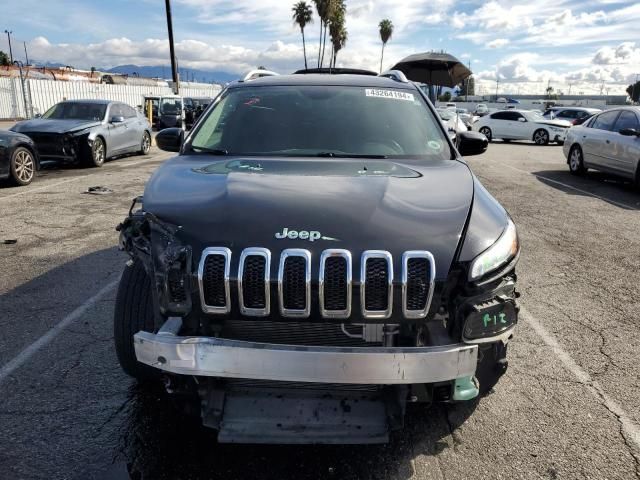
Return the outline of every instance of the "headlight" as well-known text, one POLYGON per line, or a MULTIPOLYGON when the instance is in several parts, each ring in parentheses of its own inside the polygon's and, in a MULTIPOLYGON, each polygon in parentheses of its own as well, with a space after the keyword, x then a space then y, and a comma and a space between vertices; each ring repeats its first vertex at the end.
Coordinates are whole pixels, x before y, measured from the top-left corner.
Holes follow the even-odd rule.
POLYGON ((469 280, 476 280, 506 264, 517 255, 519 247, 519 241, 515 225, 509 218, 507 226, 500 238, 490 247, 472 261, 469 273, 469 280))
POLYGON ((564 128, 554 127, 550 127, 549 129, 554 132, 558 133, 562 133, 566 130, 564 128))

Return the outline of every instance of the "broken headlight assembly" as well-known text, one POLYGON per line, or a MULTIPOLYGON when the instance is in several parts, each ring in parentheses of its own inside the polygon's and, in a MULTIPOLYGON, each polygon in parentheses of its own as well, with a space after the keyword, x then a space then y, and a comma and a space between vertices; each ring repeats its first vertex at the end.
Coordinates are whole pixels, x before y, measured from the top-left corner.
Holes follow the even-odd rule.
POLYGON ((468 279, 474 282, 480 280, 488 274, 497 270, 501 267, 508 265, 513 260, 515 260, 519 252, 519 241, 515 225, 511 219, 508 219, 508 224, 501 236, 494 244, 474 259, 471 263, 469 268, 468 279))

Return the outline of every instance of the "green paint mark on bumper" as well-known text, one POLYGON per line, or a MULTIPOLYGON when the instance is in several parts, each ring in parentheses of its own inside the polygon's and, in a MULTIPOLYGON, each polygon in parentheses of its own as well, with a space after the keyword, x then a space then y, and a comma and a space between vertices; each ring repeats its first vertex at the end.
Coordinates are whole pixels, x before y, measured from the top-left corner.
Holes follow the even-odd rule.
POLYGON ((465 401, 473 399, 477 397, 479 393, 479 385, 477 379, 473 376, 457 378, 454 383, 454 387, 453 398, 454 401, 465 401))

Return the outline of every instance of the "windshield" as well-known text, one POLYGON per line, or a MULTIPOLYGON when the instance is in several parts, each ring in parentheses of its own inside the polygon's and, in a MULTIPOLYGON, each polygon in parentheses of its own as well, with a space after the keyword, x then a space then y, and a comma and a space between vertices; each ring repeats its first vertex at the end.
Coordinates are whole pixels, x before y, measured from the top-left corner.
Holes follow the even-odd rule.
POLYGON ((166 115, 180 115, 182 108, 182 103, 181 99, 177 98, 163 98, 160 107, 160 113, 166 115))
POLYGON ((64 102, 55 105, 42 115, 42 118, 49 119, 76 119, 102 121, 104 119, 107 105, 103 104, 72 102, 64 102))
POLYGON ((546 120, 543 116, 536 112, 532 111, 521 111, 520 113, 528 120, 526 121, 535 122, 546 121, 546 120))
POLYGON ((217 154, 276 156, 378 157, 387 158, 413 157, 433 159, 447 159, 453 157, 448 142, 419 93, 404 90, 341 86, 274 86, 230 89, 208 113, 193 137, 190 147, 196 151, 211 151, 217 154))
POLYGON ((456 112, 451 110, 438 110, 438 113, 441 119, 447 121, 452 119, 456 116, 456 112))

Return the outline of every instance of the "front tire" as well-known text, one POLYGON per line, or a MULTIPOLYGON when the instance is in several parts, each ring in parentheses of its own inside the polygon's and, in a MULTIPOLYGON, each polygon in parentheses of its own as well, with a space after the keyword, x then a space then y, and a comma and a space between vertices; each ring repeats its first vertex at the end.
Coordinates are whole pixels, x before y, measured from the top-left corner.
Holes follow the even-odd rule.
POLYGON ((102 167, 106 159, 106 146, 104 140, 98 136, 92 143, 91 148, 89 154, 88 165, 92 167, 102 167))
POLYGON ((535 131, 533 136, 533 140, 536 144, 541 146, 548 145, 549 141, 549 135, 547 131, 543 129, 539 129, 535 131))
POLYGON ((479 350, 480 360, 477 367, 476 374, 479 384, 480 395, 483 396, 489 393, 507 371, 508 363, 506 359, 507 350, 507 346, 500 342, 490 344, 480 345, 479 350))
POLYGON ((571 149, 569 155, 569 168, 571 174, 579 176, 584 174, 586 170, 584 166, 583 159, 583 154, 581 149, 579 145, 574 145, 571 149))
POLYGON ((150 150, 151 144, 151 138, 148 132, 145 131, 142 138, 141 143, 141 148, 138 153, 142 155, 148 155, 150 150))
POLYGON ((482 127, 479 129, 479 133, 483 134, 487 139, 490 143, 492 140, 492 132, 490 128, 488 127, 482 127))
POLYGON ((36 165, 33 153, 25 147, 17 147, 13 153, 10 164, 10 173, 11 181, 16 185, 21 186, 25 186, 31 183, 34 177, 35 177, 36 165))
POLYGON ((116 354, 121 367, 125 373, 141 382, 146 382, 159 378, 158 370, 138 362, 136 358, 133 340, 133 335, 140 331, 154 332, 154 316, 152 288, 150 279, 140 261, 128 262, 122 275, 117 293, 114 316, 114 338, 116 354))

